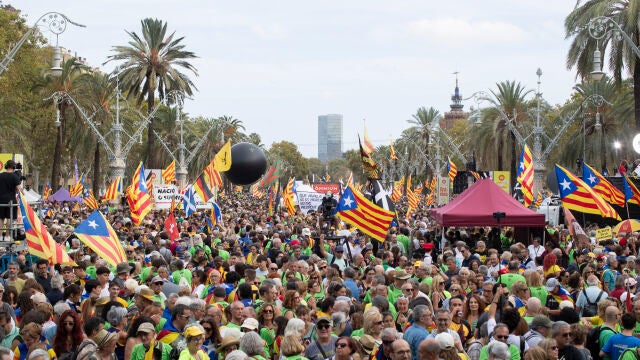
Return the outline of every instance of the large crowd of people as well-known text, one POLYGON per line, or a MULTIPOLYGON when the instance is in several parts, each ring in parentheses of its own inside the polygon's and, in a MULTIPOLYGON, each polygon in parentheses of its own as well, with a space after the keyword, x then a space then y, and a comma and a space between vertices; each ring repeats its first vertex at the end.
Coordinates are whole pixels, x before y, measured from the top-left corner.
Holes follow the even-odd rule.
POLYGON ((208 228, 206 210, 184 219, 182 211, 176 210, 179 238, 172 240, 162 227, 169 211, 151 211, 140 226, 133 226, 125 207, 102 208, 121 240, 128 261, 111 266, 72 235, 75 228, 90 212, 66 203, 47 204, 52 210, 43 221, 53 238, 66 245, 75 265, 51 265, 45 260, 34 261, 25 251, 14 256, 0 282, 0 358, 22 360, 224 360, 264 359, 409 360, 542 360, 637 359, 640 355, 640 298, 634 299, 640 274, 635 234, 620 234, 618 238, 604 242, 574 241, 565 228, 548 226, 541 237, 517 238, 513 229, 482 227, 442 229, 430 220, 426 211, 419 211, 409 218, 399 217, 383 242, 373 240, 347 224, 325 222, 319 213, 289 215, 279 210, 270 215, 263 201, 246 194, 219 198, 224 220, 208 228))

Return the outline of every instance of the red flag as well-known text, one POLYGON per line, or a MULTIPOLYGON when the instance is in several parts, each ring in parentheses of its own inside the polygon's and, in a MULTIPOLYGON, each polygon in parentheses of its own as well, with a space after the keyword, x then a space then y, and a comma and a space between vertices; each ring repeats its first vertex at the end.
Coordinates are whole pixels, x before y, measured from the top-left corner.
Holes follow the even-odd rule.
POLYGON ((164 224, 165 231, 166 231, 169 236, 171 241, 173 241, 178 238, 180 237, 176 221, 173 213, 170 213, 164 224))

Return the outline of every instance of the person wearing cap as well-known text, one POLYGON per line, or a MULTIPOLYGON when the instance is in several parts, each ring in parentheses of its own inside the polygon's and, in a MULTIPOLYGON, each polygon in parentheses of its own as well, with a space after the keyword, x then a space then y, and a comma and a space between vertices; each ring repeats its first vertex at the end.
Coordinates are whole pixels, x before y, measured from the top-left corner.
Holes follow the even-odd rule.
POLYGON ((166 296, 163 292, 162 290, 165 283, 165 279, 158 275, 157 275, 152 278, 150 288, 153 290, 154 294, 154 301, 156 301, 163 305, 163 309, 166 300, 166 296))
POLYGON ((184 331, 184 335, 186 340, 186 347, 180 353, 179 360, 209 360, 209 356, 206 352, 202 350, 202 346, 204 342, 205 338, 205 333, 203 327, 199 324, 193 324, 186 327, 184 331))
MULTIPOLYGON (((216 350, 218 355, 218 359, 225 359, 226 355, 238 349, 240 342, 238 338, 232 335, 227 335, 223 337, 222 341, 216 350)), ((300 341, 300 345, 303 346, 301 343, 300 341)))
POLYGON ((530 330, 522 336, 528 348, 534 347, 541 341, 549 337, 553 323, 547 316, 543 315, 536 315, 532 320, 530 326, 530 330))
POLYGON ((334 250, 335 255, 326 251, 325 246, 324 234, 321 234, 319 242, 319 248, 320 252, 327 262, 329 266, 336 264, 342 272, 348 264, 348 260, 344 256, 344 247, 341 245, 337 245, 334 250))
POLYGON ((573 304, 573 300, 567 290, 563 288, 558 279, 554 278, 549 278, 546 283, 546 289, 549 293, 545 306, 549 309, 548 313, 555 316, 559 315, 561 309, 559 308, 560 302, 567 300, 572 302, 573 304))
POLYGON ((404 270, 397 270, 394 275, 394 283, 388 287, 388 293, 387 297, 390 303, 396 303, 397 298, 403 294, 402 287, 411 276, 404 270))
POLYGON ((154 325, 148 322, 144 322, 138 328, 137 334, 143 342, 135 345, 132 350, 130 360, 145 360, 146 355, 152 356, 152 360, 169 360, 172 347, 169 345, 156 340, 156 334, 154 325))
POLYGON ((124 288, 124 283, 127 279, 129 275, 132 268, 127 262, 122 262, 116 265, 116 275, 113 280, 117 283, 120 288, 124 288))
POLYGON ((338 338, 332 335, 332 320, 328 317, 319 317, 316 322, 316 328, 318 336, 317 340, 312 342, 304 351, 304 356, 311 360, 320 360, 327 359, 333 356, 335 352, 335 345, 338 338))

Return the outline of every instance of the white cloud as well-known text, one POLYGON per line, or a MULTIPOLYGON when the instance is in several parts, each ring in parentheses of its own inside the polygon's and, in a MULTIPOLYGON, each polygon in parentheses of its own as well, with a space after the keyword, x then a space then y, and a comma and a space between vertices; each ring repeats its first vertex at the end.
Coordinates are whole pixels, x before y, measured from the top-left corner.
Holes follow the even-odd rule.
POLYGON ((283 26, 279 24, 272 24, 268 25, 253 25, 252 30, 256 35, 265 40, 280 40, 286 38, 288 34, 287 29, 283 26))
POLYGON ((515 25, 509 23, 497 21, 476 21, 459 18, 439 18, 435 19, 423 19, 409 23, 406 28, 407 34, 410 36, 423 38, 435 43, 444 45, 448 44, 453 47, 476 46, 489 44, 502 43, 500 44, 518 42, 526 39, 527 35, 524 30, 515 25))

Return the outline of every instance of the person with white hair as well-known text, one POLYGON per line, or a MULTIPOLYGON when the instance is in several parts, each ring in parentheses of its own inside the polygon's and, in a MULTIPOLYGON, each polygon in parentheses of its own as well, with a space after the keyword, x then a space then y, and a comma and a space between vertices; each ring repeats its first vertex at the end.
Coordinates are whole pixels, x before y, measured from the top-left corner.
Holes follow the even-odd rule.
POLYGON ((487 347, 488 356, 488 360, 506 360, 510 359, 511 354, 510 353, 508 345, 504 343, 497 341, 493 341, 488 344, 487 347))
POLYGON ((597 303, 602 299, 607 297, 607 293, 600 289, 600 281, 596 275, 592 274, 587 277, 587 288, 583 289, 579 294, 576 303, 576 309, 581 317, 591 317, 597 315, 597 303))
POLYGON ((265 359, 265 343, 261 336, 256 332, 252 331, 244 334, 240 342, 240 349, 248 356, 254 359, 265 359))
POLYGON ((50 358, 49 354, 46 350, 42 349, 34 349, 29 355, 28 360, 50 360, 50 358))
POLYGON ((249 356, 244 352, 240 350, 234 350, 230 352, 223 358, 226 360, 248 360, 249 356))

